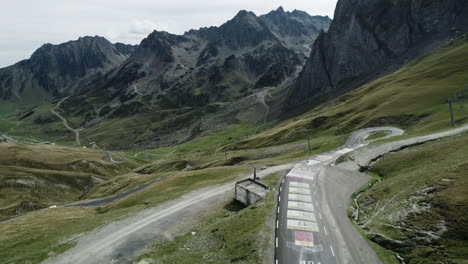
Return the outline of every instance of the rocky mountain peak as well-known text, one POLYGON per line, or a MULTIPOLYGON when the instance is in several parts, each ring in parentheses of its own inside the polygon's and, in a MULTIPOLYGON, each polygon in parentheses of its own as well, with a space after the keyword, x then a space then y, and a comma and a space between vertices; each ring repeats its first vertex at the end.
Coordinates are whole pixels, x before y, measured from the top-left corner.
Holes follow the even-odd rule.
POLYGON ((425 0, 403 1, 377 0, 339 0, 336 9, 334 19, 328 32, 320 36, 315 42, 311 55, 302 72, 293 90, 288 103, 288 109, 295 108, 299 105, 309 105, 330 94, 338 94, 355 88, 373 79, 383 72, 390 72, 408 61, 426 54, 430 51, 442 45, 458 34, 462 34, 468 30, 468 4, 466 0, 425 0))
POLYGON ((98 36, 91 37, 87 36, 71 41, 57 45, 49 44, 45 44, 35 51, 28 60, 24 60, 12 66, 0 70, 0 80, 8 80, 9 85, 3 87, 0 96, 5 99, 10 96, 9 90, 14 89, 19 96, 27 89, 33 90, 41 94, 46 94, 53 97, 71 93, 77 85, 77 81, 99 72, 105 72, 126 60, 133 51, 134 46, 121 44, 117 47, 106 39, 98 36))
POLYGON ((284 8, 281 6, 280 6, 274 11, 277 13, 285 13, 284 8))

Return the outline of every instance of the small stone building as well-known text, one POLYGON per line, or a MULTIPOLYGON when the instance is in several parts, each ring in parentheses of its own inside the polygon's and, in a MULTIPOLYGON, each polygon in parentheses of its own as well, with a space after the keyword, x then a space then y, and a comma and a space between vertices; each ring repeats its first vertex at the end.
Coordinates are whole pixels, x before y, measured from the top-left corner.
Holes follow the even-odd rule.
POLYGON ((250 206, 250 205, 255 203, 260 200, 264 199, 267 193, 269 188, 265 185, 253 179, 247 179, 242 181, 237 182, 235 186, 235 199, 237 200, 246 206, 250 206))

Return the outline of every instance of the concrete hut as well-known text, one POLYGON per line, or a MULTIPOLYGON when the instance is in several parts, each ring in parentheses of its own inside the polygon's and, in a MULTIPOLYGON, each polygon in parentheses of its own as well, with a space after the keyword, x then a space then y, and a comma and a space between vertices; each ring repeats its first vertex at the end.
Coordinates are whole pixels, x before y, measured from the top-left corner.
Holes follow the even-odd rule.
POLYGON ((235 188, 235 199, 237 200, 246 206, 250 206, 250 205, 255 203, 260 200, 264 199, 267 193, 269 188, 265 185, 259 182, 254 179, 248 179, 241 181, 237 182, 235 188))

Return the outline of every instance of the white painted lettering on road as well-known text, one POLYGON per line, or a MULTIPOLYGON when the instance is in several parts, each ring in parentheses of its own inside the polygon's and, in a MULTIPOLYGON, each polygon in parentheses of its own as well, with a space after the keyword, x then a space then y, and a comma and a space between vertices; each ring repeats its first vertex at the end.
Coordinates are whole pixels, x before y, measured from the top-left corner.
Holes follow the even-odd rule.
POLYGON ((312 202, 312 198, 311 197, 307 195, 303 195, 299 194, 290 193, 288 197, 289 200, 292 201, 297 201, 308 202, 312 202))
POLYGON ((288 203, 288 208, 290 209, 294 209, 307 211, 314 212, 314 209, 313 204, 309 203, 300 202, 290 201, 288 203))
POLYGON ((300 211, 294 210, 288 210, 287 214, 287 218, 289 219, 293 219, 311 221, 316 222, 316 218, 314 214, 309 212, 300 211))
POLYGON ((313 180, 314 178, 314 176, 305 174, 296 173, 292 173, 290 172, 287 176, 287 177, 294 178, 298 178, 308 180, 313 180))
POLYGON ((298 188, 294 187, 290 187, 289 189, 289 193, 302 194, 310 194, 310 189, 298 188))
POLYGON ((319 232, 319 229, 317 223, 313 222, 305 221, 294 220, 288 219, 287 221, 287 225, 288 229, 297 230, 301 230, 315 232, 319 232))
POLYGON ((290 182, 289 186, 292 187, 306 188, 310 188, 310 185, 306 183, 296 182, 290 182))

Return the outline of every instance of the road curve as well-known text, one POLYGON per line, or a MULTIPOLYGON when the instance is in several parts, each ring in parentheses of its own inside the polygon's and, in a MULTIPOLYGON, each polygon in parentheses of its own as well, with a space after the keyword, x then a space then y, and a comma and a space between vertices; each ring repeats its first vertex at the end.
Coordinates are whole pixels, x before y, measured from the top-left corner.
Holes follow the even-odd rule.
POLYGON ((315 156, 310 159, 297 164, 287 175, 282 182, 278 201, 276 231, 277 238, 275 255, 277 264, 322 264, 326 263, 355 264, 367 263, 372 264, 378 264, 382 263, 374 251, 354 227, 347 216, 351 195, 370 180, 370 176, 357 172, 361 167, 366 166, 386 153, 444 137, 458 134, 468 131, 468 124, 459 128, 443 132, 362 148, 373 141, 365 141, 370 132, 385 131, 391 132, 387 137, 403 135, 403 130, 389 127, 369 128, 357 131, 348 140, 346 148, 315 156), (352 161, 335 166, 335 162, 342 154, 351 153, 352 161))
POLYGON ((290 171, 282 181, 278 201, 276 230, 276 252, 275 256, 277 264, 328 264, 367 263, 378 264, 382 263, 374 251, 351 224, 347 216, 347 211, 351 194, 367 183, 370 177, 362 174, 338 169, 330 165, 341 156, 363 146, 371 142, 366 140, 370 133, 381 131, 389 131, 388 137, 401 135, 405 132, 401 129, 390 127, 379 127, 377 128, 368 128, 357 131, 352 134, 346 144, 347 148, 343 148, 331 152, 313 156, 308 160, 295 164, 294 168, 290 171))
MULTIPOLYGON (((381 263, 374 252, 351 224, 346 215, 350 196, 353 192, 368 181, 369 177, 360 173, 347 171, 340 166, 333 167, 333 163, 339 156, 354 150, 351 148, 346 148, 331 152, 314 156, 310 159, 297 164, 284 180, 280 188, 277 230, 277 239, 276 260, 280 263, 302 264, 347 263, 381 263), (312 199, 312 207, 319 232, 313 232, 315 225, 304 225, 298 224, 299 220, 289 223, 285 220, 288 215, 289 204, 283 204, 289 197, 289 188, 296 184, 297 189, 305 187, 292 182, 309 183, 309 195, 312 199), (298 236, 288 230, 283 230, 289 226, 304 226, 310 230, 302 230, 313 233, 312 237, 314 245, 322 245, 312 250, 298 248, 296 244, 296 238, 310 246, 310 236, 302 234, 298 236)), ((159 236, 170 237, 183 222, 193 221, 199 213, 210 208, 210 204, 224 197, 232 195, 233 181, 226 184, 208 187, 194 191, 180 198, 146 210, 127 218, 110 224, 80 238, 75 247, 56 257, 50 258, 42 263, 127 263, 140 253, 145 246, 159 236)), ((280 166, 271 167, 257 174, 261 177, 281 170, 290 169, 294 165, 287 164, 280 166)), ((310 214, 305 214, 308 220, 312 219, 310 214)), ((291 199, 302 199, 299 195, 291 199)))
POLYGON ((366 128, 353 132, 349 138, 346 143, 347 146, 353 148, 353 147, 357 147, 361 144, 367 144, 371 142, 366 140, 371 133, 378 132, 388 132, 389 134, 384 137, 377 139, 379 140, 392 137, 403 135, 404 131, 404 130, 398 128, 392 127, 374 127, 370 128, 366 128))
MULTIPOLYGON (((143 249, 154 240, 161 236, 170 237, 179 232, 180 227, 196 220, 201 213, 210 209, 212 205, 224 197, 232 197, 234 189, 234 182, 230 182, 225 184, 207 187, 187 194, 180 198, 143 211, 127 218, 110 224, 99 229, 91 234, 86 235, 79 239, 76 246, 60 255, 44 261, 43 263, 71 263, 75 264, 120 263, 127 263, 140 254, 143 249)), ((279 171, 288 170, 293 166, 288 164, 268 168, 257 173, 260 178, 279 171)), ((252 175, 244 175, 247 177, 252 175)))

